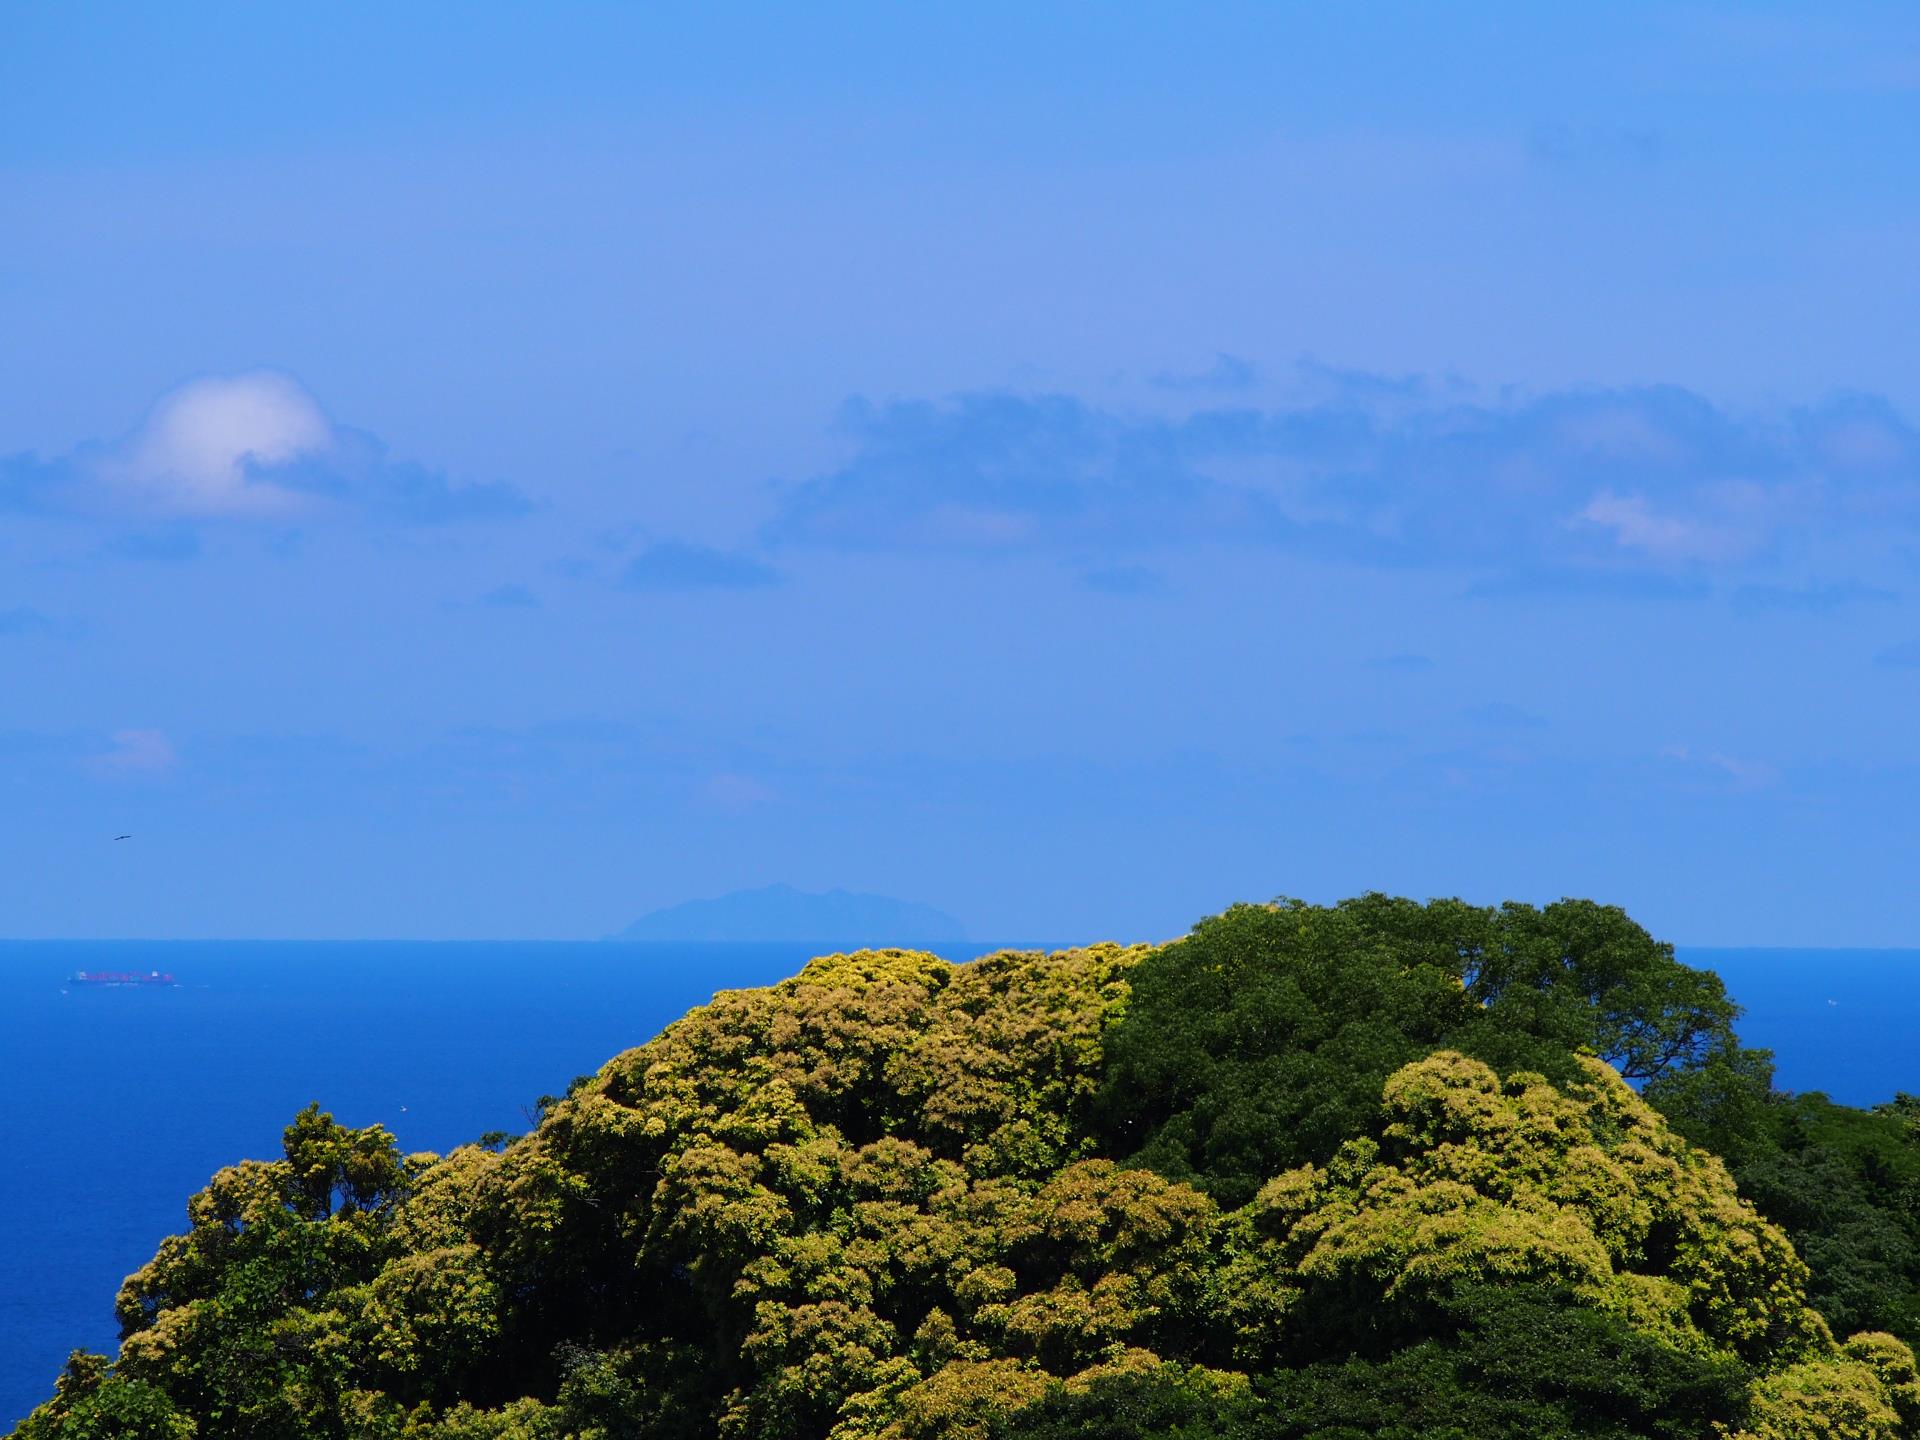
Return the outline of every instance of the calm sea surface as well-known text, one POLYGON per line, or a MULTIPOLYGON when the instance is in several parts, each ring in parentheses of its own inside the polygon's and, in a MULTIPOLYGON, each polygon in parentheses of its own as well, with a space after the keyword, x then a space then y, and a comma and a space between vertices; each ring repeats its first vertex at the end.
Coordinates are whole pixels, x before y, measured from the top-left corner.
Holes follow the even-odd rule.
MULTIPOLYGON (((0 1119, 7 1147, 0 1173, 0 1429, 43 1399, 70 1347, 114 1348, 111 1300, 122 1277, 149 1258, 159 1237, 184 1227, 184 1201, 215 1169, 240 1157, 276 1155, 280 1131, 299 1107, 316 1098, 346 1124, 385 1123, 408 1150, 444 1150, 487 1131, 526 1129, 525 1106, 653 1033, 719 988, 769 983, 794 972, 812 951, 794 946, 555 944, 0 942, 0 1119), (170 970, 180 978, 176 989, 78 989, 64 983, 76 969, 170 970)), ((1743 1037, 1776 1050, 1781 1084, 1865 1105, 1920 1086, 1920 951, 1692 950, 1684 958, 1719 969, 1748 1011, 1743 1037)))

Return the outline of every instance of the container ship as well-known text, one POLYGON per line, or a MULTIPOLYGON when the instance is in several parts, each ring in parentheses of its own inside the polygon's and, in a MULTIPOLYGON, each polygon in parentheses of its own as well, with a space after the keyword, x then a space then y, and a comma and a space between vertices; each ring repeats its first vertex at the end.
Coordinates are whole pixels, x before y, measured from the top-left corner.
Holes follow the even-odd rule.
POLYGON ((74 973, 70 980, 73 984, 95 986, 172 986, 177 983, 173 974, 156 970, 144 973, 116 971, 90 971, 82 970, 74 973))

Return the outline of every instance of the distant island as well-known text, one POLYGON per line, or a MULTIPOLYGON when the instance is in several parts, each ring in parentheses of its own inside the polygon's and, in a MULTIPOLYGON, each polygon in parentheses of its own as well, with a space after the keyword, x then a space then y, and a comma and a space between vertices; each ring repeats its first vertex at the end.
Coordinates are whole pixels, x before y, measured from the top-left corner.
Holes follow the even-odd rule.
POLYGON ((800 942, 848 948, 867 946, 934 946, 968 939, 966 927, 956 918, 929 905, 840 889, 810 893, 782 883, 678 904, 649 913, 608 939, 622 941, 751 942, 800 942))

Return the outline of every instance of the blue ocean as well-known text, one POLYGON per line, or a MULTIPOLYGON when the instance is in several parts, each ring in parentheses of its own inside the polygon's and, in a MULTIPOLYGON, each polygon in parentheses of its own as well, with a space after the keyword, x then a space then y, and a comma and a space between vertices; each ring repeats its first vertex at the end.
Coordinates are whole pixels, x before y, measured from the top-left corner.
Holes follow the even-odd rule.
MULTIPOLYGON (((77 1344, 110 1351, 116 1341, 111 1302, 122 1276, 148 1259, 161 1236, 183 1227, 185 1199, 217 1168, 240 1157, 276 1155, 280 1131, 300 1106, 317 1099, 346 1124, 384 1123, 408 1150, 444 1150, 490 1130, 523 1131, 532 1102, 652 1034, 718 989, 766 984, 796 971, 811 951, 790 945, 634 945, 603 943, 0 942, 0 1104, 9 1162, 0 1168, 0 1427, 9 1426, 47 1394, 66 1352, 77 1344), (75 970, 172 971, 175 988, 81 988, 65 983, 75 970)), ((1867 1105, 1920 1086, 1920 951, 1702 950, 1682 952, 1688 962, 1717 968, 1747 1009, 1743 1038, 1776 1050, 1781 1085, 1867 1105)))

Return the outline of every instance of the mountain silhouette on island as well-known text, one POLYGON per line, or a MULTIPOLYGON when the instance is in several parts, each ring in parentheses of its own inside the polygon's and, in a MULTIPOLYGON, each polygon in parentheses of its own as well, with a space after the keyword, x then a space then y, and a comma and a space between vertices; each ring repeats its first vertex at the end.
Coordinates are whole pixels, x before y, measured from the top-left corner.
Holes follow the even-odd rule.
POLYGON ((931 906, 890 897, 835 889, 822 893, 802 891, 783 883, 756 889, 736 891, 715 898, 691 900, 651 912, 609 938, 622 941, 741 942, 798 942, 844 949, 933 946, 967 939, 966 927, 954 917, 931 906))

